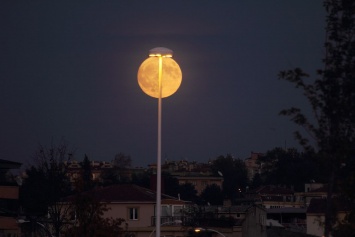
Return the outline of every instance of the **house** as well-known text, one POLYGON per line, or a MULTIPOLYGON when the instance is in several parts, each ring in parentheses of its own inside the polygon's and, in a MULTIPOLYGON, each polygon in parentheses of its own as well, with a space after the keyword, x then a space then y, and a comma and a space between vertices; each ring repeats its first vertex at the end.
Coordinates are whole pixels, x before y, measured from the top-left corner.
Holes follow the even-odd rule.
MULTIPOLYGON (((105 187, 96 188, 89 193, 102 203, 106 204, 108 211, 104 212, 103 218, 121 218, 125 219, 127 226, 126 231, 130 233, 130 236, 141 237, 149 237, 155 230, 155 213, 156 193, 151 190, 131 184, 118 184, 105 187)), ((162 208, 161 223, 162 227, 161 228, 162 235, 168 235, 172 237, 177 236, 182 236, 186 229, 181 226, 184 220, 182 210, 185 205, 189 205, 190 203, 164 194, 162 194, 161 199, 162 208)), ((74 197, 72 196, 67 198, 69 200, 74 197)))
POLYGON ((305 184, 305 191, 303 194, 304 198, 303 198, 305 206, 307 207, 309 206, 312 199, 317 198, 326 198, 327 196, 328 186, 321 183, 317 183, 313 182, 311 183, 309 183, 305 184))
POLYGON ((23 164, 16 162, 0 159, 0 236, 4 236, 13 237, 20 235, 20 228, 18 224, 16 219, 18 211, 19 187, 16 182, 6 179, 6 175, 9 170, 15 169, 19 169, 23 164))
POLYGON ((246 216, 244 222, 242 226, 242 230, 243 236, 250 237, 266 237, 266 222, 267 218, 266 217, 266 213, 265 209, 258 205, 254 205, 250 207, 249 207, 246 212, 246 216))
POLYGON ((284 207, 286 208, 268 209, 267 212, 267 216, 268 220, 273 221, 275 221, 281 225, 284 229, 289 230, 294 232, 305 233, 306 233, 306 208, 302 208, 284 207))
MULTIPOLYGON (((266 210, 258 205, 222 206, 198 206, 171 196, 162 194, 161 199, 162 208, 161 223, 161 236, 178 237, 189 236, 193 236, 197 237, 202 236, 218 237, 222 236, 235 237, 264 237, 266 233, 266 210), (200 226, 199 230, 205 230, 200 233, 195 232, 197 226, 200 226)), ((104 218, 124 218, 127 224, 127 235, 137 237, 149 237, 154 236, 155 226, 155 213, 156 193, 151 190, 131 184, 120 184, 97 188, 88 193, 104 203, 109 210, 104 212, 104 218)))
POLYGON ((257 203, 261 203, 263 207, 267 209, 284 208, 289 207, 296 208, 303 207, 303 203, 302 201, 298 201, 295 197, 295 192, 291 189, 286 188, 272 185, 265 185, 267 186, 263 186, 250 190, 245 193, 245 197, 251 199, 253 199, 257 201, 257 203))
POLYGON ((251 190, 246 193, 246 197, 256 200, 256 202, 262 205, 266 209, 267 215, 267 219, 276 221, 282 225, 285 229, 297 232, 306 233, 306 208, 304 204, 304 193, 296 193, 291 189, 271 185, 267 185, 251 190))

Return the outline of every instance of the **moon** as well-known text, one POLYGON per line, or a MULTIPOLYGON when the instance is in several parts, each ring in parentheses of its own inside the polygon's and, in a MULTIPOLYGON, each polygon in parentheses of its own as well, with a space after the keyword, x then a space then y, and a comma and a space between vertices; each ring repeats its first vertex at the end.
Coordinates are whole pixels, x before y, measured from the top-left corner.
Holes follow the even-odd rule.
MULTIPOLYGON (((148 95, 155 98, 159 98, 159 57, 149 57, 140 65, 137 76, 139 85, 142 90, 148 95)), ((171 58, 163 57, 162 60, 162 98, 168 97, 173 94, 177 91, 181 84, 182 78, 182 73, 180 68, 176 61, 171 58)))

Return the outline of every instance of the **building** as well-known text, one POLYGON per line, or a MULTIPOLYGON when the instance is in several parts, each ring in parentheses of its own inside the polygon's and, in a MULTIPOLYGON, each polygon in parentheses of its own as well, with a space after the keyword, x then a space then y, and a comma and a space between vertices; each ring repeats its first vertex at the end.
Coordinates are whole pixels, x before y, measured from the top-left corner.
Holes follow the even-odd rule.
MULTIPOLYGON (((105 218, 124 218, 127 225, 126 231, 132 236, 139 237, 149 237, 155 230, 155 213, 156 193, 151 190, 131 184, 118 184, 105 187, 96 188, 87 194, 93 196, 102 203, 104 203, 108 209, 103 216, 105 218)), ((162 194, 161 201, 162 209, 161 222, 162 226, 161 231, 163 235, 174 237, 177 236, 183 236, 186 230, 181 224, 185 221, 182 210, 188 204, 190 203, 167 195, 162 194)), ((71 196, 66 200, 69 201, 75 197, 71 196)))
POLYGON ((262 186, 248 191, 245 195, 248 199, 253 199, 261 204, 264 208, 268 209, 283 208, 289 207, 296 208, 303 207, 303 201, 299 201, 295 196, 295 192, 291 189, 286 188, 272 185, 265 185, 267 186, 262 186))
POLYGON ((246 212, 246 216, 244 221, 242 225, 242 230, 243 236, 250 237, 265 237, 267 236, 266 231, 266 221, 267 217, 265 209, 258 205, 254 205, 250 207, 249 207, 246 212))
POLYGON ((177 178, 179 185, 185 184, 186 183, 190 183, 194 186, 196 191, 197 191, 197 195, 200 195, 205 188, 210 185, 217 185, 222 191, 223 177, 207 176, 175 176, 175 178, 177 178))
MULTIPOLYGON (((113 162, 101 161, 91 161, 90 164, 92 179, 92 180, 100 182, 104 180, 102 178, 105 174, 114 173, 118 175, 118 179, 122 181, 128 181, 132 180, 132 175, 135 174, 140 174, 146 171, 146 170, 140 167, 132 168, 120 169, 116 167, 111 163, 113 162)), ((69 178, 71 183, 75 183, 76 180, 80 177, 81 177, 82 167, 82 162, 79 162, 75 160, 71 160, 64 163, 69 178)))
POLYGON ((15 237, 20 236, 20 228, 17 222, 17 218, 19 206, 18 202, 19 196, 19 188, 18 184, 13 180, 9 180, 6 176, 9 170, 15 169, 19 169, 22 165, 21 163, 5 160, 0 159, 0 236, 15 237))
POLYGON ((249 181, 252 181, 255 175, 256 174, 260 174, 261 172, 261 165, 258 159, 264 155, 261 153, 251 152, 251 156, 244 161, 248 173, 248 177, 249 181))
MULTIPOLYGON (((266 232, 266 213, 265 209, 257 205, 245 205, 225 207, 223 206, 198 206, 188 202, 166 195, 162 194, 161 236, 180 237, 195 236, 193 237, 206 236, 206 231, 210 237, 221 237, 220 234, 230 237, 264 237, 266 232), (201 227, 202 233, 195 232, 197 223, 201 227)), ((104 214, 104 218, 124 218, 127 224, 126 235, 137 237, 149 237, 154 236, 155 226, 155 210, 156 194, 154 191, 131 184, 119 184, 101 188, 97 188, 89 193, 105 204, 108 209, 104 214)), ((74 197, 68 197, 68 201, 74 197)))
POLYGON ((304 193, 296 193, 291 189, 271 185, 267 185, 249 191, 246 195, 249 198, 254 200, 265 208, 267 213, 267 219, 276 221, 286 229, 291 231, 305 233, 306 231, 306 208, 304 202, 304 193))

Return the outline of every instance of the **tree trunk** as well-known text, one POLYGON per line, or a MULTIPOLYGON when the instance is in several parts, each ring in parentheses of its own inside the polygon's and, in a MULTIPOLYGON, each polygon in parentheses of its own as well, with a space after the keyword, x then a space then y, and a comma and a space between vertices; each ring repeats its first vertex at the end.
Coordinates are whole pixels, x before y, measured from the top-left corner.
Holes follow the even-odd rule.
POLYGON ((324 233, 324 237, 329 237, 330 234, 332 230, 332 228, 334 221, 333 204, 332 195, 333 197, 333 191, 335 180, 335 172, 334 168, 333 168, 330 175, 329 180, 328 186, 326 203, 325 220, 324 233))

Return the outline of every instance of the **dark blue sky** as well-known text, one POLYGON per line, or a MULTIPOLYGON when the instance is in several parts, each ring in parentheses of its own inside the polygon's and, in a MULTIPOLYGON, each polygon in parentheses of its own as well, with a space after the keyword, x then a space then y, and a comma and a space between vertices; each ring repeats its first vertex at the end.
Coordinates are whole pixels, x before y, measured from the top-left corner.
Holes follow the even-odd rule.
POLYGON ((264 152, 275 147, 299 147, 292 134, 296 128, 287 118, 278 115, 280 110, 296 105, 306 109, 307 104, 301 94, 290 83, 278 80, 277 75, 280 70, 300 67, 312 74, 322 65, 324 37, 325 13, 321 0, 286 1, 282 0, 228 1, 195 0, 191 1, 129 1, 0 1, 0 109, 1 113, 0 134, 0 158, 22 162, 26 162, 40 143, 45 145, 65 139, 75 151, 75 158, 81 161, 86 153, 91 160, 112 160, 115 154, 121 152, 131 156, 135 165, 143 166, 156 161, 157 133, 157 100, 145 95, 137 84, 137 71, 140 64, 147 58, 149 49, 156 47, 166 47, 174 50, 174 58, 180 65, 183 75, 182 84, 176 94, 163 100, 163 159, 185 159, 203 162, 221 155, 231 154, 243 159, 249 156, 251 151, 264 152))

